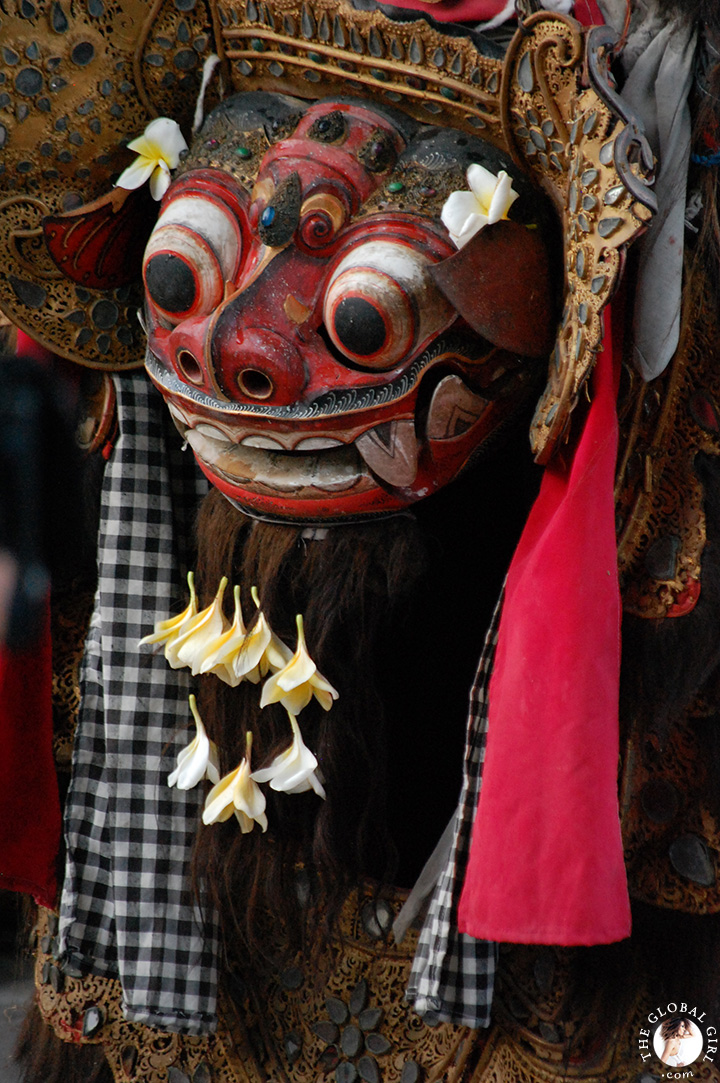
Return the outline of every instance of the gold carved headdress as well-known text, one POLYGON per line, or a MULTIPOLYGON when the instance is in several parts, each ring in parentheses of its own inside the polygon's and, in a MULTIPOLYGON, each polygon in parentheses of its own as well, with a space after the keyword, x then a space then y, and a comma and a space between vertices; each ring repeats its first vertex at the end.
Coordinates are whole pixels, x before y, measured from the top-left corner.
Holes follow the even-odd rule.
POLYGON ((584 32, 574 20, 543 11, 525 20, 502 60, 458 28, 441 28, 422 18, 394 21, 380 11, 362 12, 341 0, 90 0, 82 8, 65 0, 38 5, 28 0, 11 0, 2 16, 0 143, 3 164, 0 179, 0 306, 12 321, 56 352, 88 366, 113 370, 141 366, 145 346, 137 318, 140 286, 126 285, 109 292, 83 288, 68 281, 50 257, 43 239, 42 219, 78 207, 105 193, 128 160, 125 144, 155 115, 170 115, 188 131, 204 58, 214 52, 220 57, 223 91, 275 90, 310 99, 336 95, 359 95, 395 105, 423 122, 465 130, 506 151, 552 198, 564 227, 565 305, 545 389, 533 423, 532 441, 537 458, 544 463, 562 438, 602 338, 601 313, 617 282, 625 247, 643 229, 655 205, 649 189, 653 161, 638 129, 615 96, 609 66, 612 35, 605 27, 584 32))

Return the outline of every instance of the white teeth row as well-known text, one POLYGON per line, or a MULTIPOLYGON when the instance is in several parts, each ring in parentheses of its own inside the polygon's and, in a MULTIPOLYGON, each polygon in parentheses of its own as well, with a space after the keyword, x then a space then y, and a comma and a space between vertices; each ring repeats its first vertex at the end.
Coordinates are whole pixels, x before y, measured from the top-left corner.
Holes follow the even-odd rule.
POLYGON ((329 456, 315 455, 300 456, 263 454, 266 450, 230 443, 222 443, 199 431, 200 426, 184 430, 184 437, 202 462, 242 483, 259 483, 280 491, 294 492, 308 487, 326 491, 342 491, 353 487, 362 477, 361 465, 352 445, 343 445, 329 456))
MULTIPOLYGON (((239 443, 244 446, 279 452, 295 451, 306 452, 312 452, 346 446, 342 441, 328 437, 306 437, 293 444, 286 444, 270 436, 257 434, 252 434, 243 438, 239 443)), ((199 434, 218 443, 229 445, 236 443, 224 432, 212 424, 202 422, 191 427, 199 434)), ((187 427, 187 422, 179 411, 170 404, 169 410, 175 418, 182 426, 187 427)))
MULTIPOLYGON (((350 456, 352 445, 330 437, 304 437, 292 446, 266 435, 254 434, 246 436, 237 444, 216 426, 202 422, 191 428, 177 409, 170 405, 170 409, 189 443, 211 462, 222 459, 239 467, 246 460, 252 476, 267 475, 266 482, 282 488, 296 488, 301 484, 313 484, 328 488, 344 488, 354 484, 359 476, 351 458, 340 460, 335 456, 324 466, 322 459, 290 462, 287 454, 283 462, 259 459, 249 451, 242 453, 239 447, 274 452, 316 452, 345 447, 350 456), (202 444, 204 440, 213 441, 210 445, 202 444)), ((356 438, 354 446, 365 464, 378 476, 393 487, 411 486, 417 474, 420 448, 413 419, 398 419, 388 423, 382 423, 356 438)), ((433 393, 425 425, 426 438, 439 441, 451 439, 467 431, 482 415, 488 404, 487 400, 471 391, 459 376, 449 375, 441 380, 433 393)))
MULTIPOLYGON (((341 441, 327 437, 311 437, 302 439, 292 447, 292 451, 316 451, 343 446, 341 441)), ((286 447, 278 441, 265 435, 251 435, 242 439, 240 443, 247 446, 276 451, 288 451, 286 447)))

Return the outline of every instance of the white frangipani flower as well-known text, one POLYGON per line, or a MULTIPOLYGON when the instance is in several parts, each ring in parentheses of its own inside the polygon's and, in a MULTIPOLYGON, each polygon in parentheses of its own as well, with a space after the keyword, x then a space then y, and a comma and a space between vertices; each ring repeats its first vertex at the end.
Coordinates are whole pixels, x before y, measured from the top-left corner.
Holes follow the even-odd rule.
POLYGON ((286 665, 267 680, 263 686, 260 704, 261 708, 273 702, 282 702, 291 716, 297 716, 310 701, 313 695, 327 712, 330 709, 334 700, 338 698, 338 692, 319 672, 307 649, 302 615, 298 614, 296 618, 298 633, 297 649, 286 665))
POLYGON ((284 667, 292 657, 292 652, 273 632, 261 608, 257 588, 253 586, 251 590, 252 597, 259 611, 257 620, 252 630, 248 632, 244 643, 234 660, 234 672, 238 680, 245 679, 257 684, 270 670, 274 672, 284 667))
POLYGON ((265 814, 266 801, 265 797, 251 775, 251 760, 252 734, 249 730, 246 735, 246 754, 237 769, 222 778, 208 794, 202 816, 205 825, 226 821, 234 812, 244 834, 252 831, 256 821, 264 833, 267 828, 267 818, 265 814))
POLYGON ((200 667, 200 674, 211 672, 232 687, 237 686, 243 678, 235 674, 234 663, 246 639, 246 630, 243 620, 239 586, 235 586, 234 591, 235 608, 233 621, 228 630, 221 635, 214 645, 213 651, 206 656, 200 667))
MULTIPOLYGON (((216 595, 212 603, 198 614, 187 626, 175 643, 173 654, 179 666, 189 666, 193 675, 198 674, 204 661, 217 649, 218 640, 230 628, 223 612, 223 596, 228 582, 227 577, 222 577, 216 595)), ((174 663, 168 658, 172 666, 174 663)))
POLYGON ((251 777, 257 783, 269 782, 271 789, 292 794, 302 793, 312 788, 320 797, 325 798, 325 791, 315 772, 318 766, 317 759, 304 743, 296 718, 288 712, 293 734, 293 740, 290 746, 276 757, 269 766, 254 772, 251 777))
POLYGON ((198 615, 197 601, 194 582, 194 573, 190 571, 187 577, 190 594, 189 604, 183 612, 176 617, 156 622, 153 633, 142 638, 139 642, 139 646, 146 645, 156 645, 165 644, 165 653, 167 658, 168 650, 187 629, 190 623, 198 615))
POLYGON ((512 180, 503 169, 496 176, 480 164, 475 163, 469 166, 466 176, 470 191, 454 191, 446 200, 441 213, 441 220, 448 230, 452 240, 458 249, 464 246, 475 234, 486 225, 493 224, 503 218, 507 218, 507 212, 518 196, 512 187, 512 180))
POLYGON ((133 163, 125 169, 116 182, 116 186, 130 190, 138 188, 148 180, 150 181, 150 191, 153 199, 160 200, 170 185, 171 171, 177 167, 181 152, 189 148, 176 121, 166 117, 159 117, 150 122, 146 127, 144 133, 127 144, 128 149, 136 151, 138 156, 133 163))
POLYGON ((190 695, 189 702, 196 726, 196 735, 192 742, 178 754, 175 769, 168 777, 168 786, 175 786, 181 790, 189 790, 198 784, 204 777, 217 784, 219 773, 217 749, 214 743, 209 740, 197 708, 195 695, 190 695))

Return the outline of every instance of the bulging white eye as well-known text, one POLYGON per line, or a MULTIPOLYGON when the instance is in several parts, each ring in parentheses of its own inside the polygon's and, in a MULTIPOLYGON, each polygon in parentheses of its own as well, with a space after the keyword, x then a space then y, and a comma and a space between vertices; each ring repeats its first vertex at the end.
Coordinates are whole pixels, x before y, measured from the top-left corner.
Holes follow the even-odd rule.
POLYGON ((389 369, 424 345, 436 334, 454 320, 456 313, 450 304, 440 295, 426 271, 430 261, 425 254, 399 241, 370 241, 356 247, 342 258, 331 277, 324 303, 324 323, 332 343, 352 363, 364 368, 380 370, 389 369))
POLYGON ((225 282, 233 279, 240 261, 242 245, 240 227, 232 211, 219 201, 193 194, 188 194, 170 202, 159 218, 146 248, 143 264, 143 277, 150 300, 162 313, 175 322, 194 316, 208 314, 219 304, 224 294, 225 282))

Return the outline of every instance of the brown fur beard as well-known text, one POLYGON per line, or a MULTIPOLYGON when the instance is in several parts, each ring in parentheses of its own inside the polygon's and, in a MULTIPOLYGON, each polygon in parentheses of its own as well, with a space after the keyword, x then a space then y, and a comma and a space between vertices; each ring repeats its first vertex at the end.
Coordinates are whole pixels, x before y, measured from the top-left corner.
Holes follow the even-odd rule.
MULTIPOLYGON (((317 756, 327 796, 323 801, 312 791, 294 796, 265 789, 269 829, 242 835, 235 819, 200 830, 195 863, 196 877, 207 889, 221 919, 226 953, 270 964, 267 916, 286 930, 288 951, 302 947, 305 940, 299 890, 323 899, 324 920, 330 929, 350 888, 367 875, 391 883, 396 870, 395 846, 388 833, 385 783, 387 766, 383 698, 377 686, 380 658, 393 612, 412 589, 424 566, 416 521, 407 515, 371 525, 335 527, 319 541, 303 538, 303 528, 251 521, 214 490, 206 499, 199 518, 198 589, 201 605, 209 604, 224 574, 240 585, 244 614, 255 613, 249 588, 258 586, 262 608, 274 632, 290 647, 296 642, 296 613, 303 613, 309 652, 323 674, 341 693, 327 714, 314 699, 298 718, 304 740, 317 756)), ((243 682, 234 690, 210 674, 199 682, 198 701, 209 735, 218 744, 222 774, 237 767, 245 754, 245 732, 253 731, 252 769, 266 765, 291 743, 288 715, 280 703, 259 710, 260 685, 243 682)), ((312 943, 319 946, 324 939, 315 927, 312 943)))
MULTIPOLYGON (((302 527, 269 524, 248 519, 214 490, 205 499, 198 521, 198 587, 202 605, 210 602, 223 575, 241 587, 244 617, 255 613, 249 588, 258 586, 262 608, 276 634, 291 648, 296 643, 296 614, 303 613, 308 648, 321 673, 337 688, 340 697, 327 714, 313 700, 298 718, 303 739, 320 761, 327 801, 311 793, 288 795, 265 788, 269 829, 242 835, 235 820, 200 828, 194 864, 195 885, 220 916, 225 956, 230 963, 251 959, 253 967, 270 966, 267 914, 276 932, 280 918, 288 933, 288 951, 300 948, 311 955, 325 940, 350 889, 365 881, 411 887, 456 807, 460 791, 469 692, 507 566, 539 484, 540 471, 530 459, 521 418, 479 465, 405 514, 383 520, 330 527, 321 541, 304 538, 302 527), (306 937, 297 889, 322 901, 323 928, 310 907, 315 926, 306 937)), ((290 744, 291 733, 286 711, 278 704, 259 709, 260 687, 244 682, 233 690, 211 674, 198 681, 198 702, 209 734, 219 747, 222 773, 236 768, 244 755, 246 730, 253 731, 252 766, 257 771, 290 744)), ((230 618, 232 589, 225 597, 230 618)))

